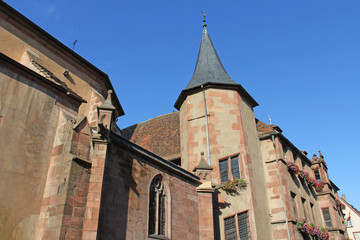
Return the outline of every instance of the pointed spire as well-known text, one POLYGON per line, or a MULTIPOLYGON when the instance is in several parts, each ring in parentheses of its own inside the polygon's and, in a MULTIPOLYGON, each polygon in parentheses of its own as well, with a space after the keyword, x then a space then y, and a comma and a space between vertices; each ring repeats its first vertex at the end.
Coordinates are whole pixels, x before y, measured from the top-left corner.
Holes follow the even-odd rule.
POLYGON ((192 77, 190 81, 185 89, 183 89, 175 103, 174 107, 179 110, 186 98, 189 94, 193 94, 199 91, 204 88, 232 89, 237 91, 247 102, 251 107, 256 107, 258 104, 244 88, 233 80, 230 77, 227 73, 222 64, 206 28, 207 24, 206 23, 205 14, 203 13, 204 18, 203 23, 203 33, 197 60, 194 72, 192 77))
POLYGON ((189 83, 186 88, 187 89, 202 85, 206 83, 215 83, 234 84, 238 84, 234 81, 233 81, 227 73, 222 64, 206 28, 207 24, 206 23, 205 15, 202 11, 204 17, 203 24, 204 29, 203 31, 201 43, 200 48, 198 55, 197 61, 193 75, 189 83))
POLYGON ((112 90, 108 90, 108 94, 107 98, 104 103, 103 103, 99 106, 97 107, 100 109, 106 109, 113 110, 117 109, 113 106, 112 101, 112 90))
POLYGON ((213 168, 207 164, 204 158, 204 152, 201 152, 201 158, 199 163, 193 170, 193 171, 200 170, 212 170, 213 168))

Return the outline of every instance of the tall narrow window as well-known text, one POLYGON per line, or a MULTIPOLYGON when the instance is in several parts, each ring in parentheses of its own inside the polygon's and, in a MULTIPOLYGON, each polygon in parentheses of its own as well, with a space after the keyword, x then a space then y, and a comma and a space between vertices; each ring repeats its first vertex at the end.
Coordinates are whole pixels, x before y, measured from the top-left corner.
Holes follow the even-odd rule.
POLYGON ((322 209, 324 219, 326 227, 331 228, 333 227, 330 214, 329 208, 324 208, 326 209, 322 209))
POLYGON ((240 176, 239 161, 237 155, 236 157, 232 157, 231 160, 231 167, 232 175, 233 179, 240 178, 240 176))
POLYGON ((294 217, 296 218, 300 217, 298 215, 297 209, 296 198, 296 194, 295 194, 291 192, 291 197, 293 208, 294 217))
POLYGON ((231 216, 233 217, 226 218, 224 219, 225 235, 225 239, 228 240, 236 240, 237 238, 236 227, 235 220, 235 216, 231 216))
POLYGON ((227 160, 223 160, 219 162, 220 170, 220 174, 221 182, 223 183, 227 182, 229 178, 228 177, 228 160, 226 159, 227 160))
POLYGON ((238 219, 239 235, 241 240, 246 240, 251 239, 250 236, 250 229, 249 222, 248 211, 241 213, 237 215, 238 219))
POLYGON ((321 180, 320 171, 319 170, 315 170, 314 173, 316 180, 321 180))
POLYGON ((304 219, 307 220, 307 215, 306 204, 306 200, 303 198, 301 198, 303 210, 304 219))
POLYGON ((166 204, 166 195, 163 184, 161 175, 157 175, 152 181, 150 186, 149 203, 149 211, 148 234, 154 236, 166 236, 166 213, 167 209, 166 204))
POLYGON ((311 214, 312 219, 311 219, 314 224, 316 224, 316 221, 314 211, 314 205, 315 204, 311 203, 310 202, 311 214))

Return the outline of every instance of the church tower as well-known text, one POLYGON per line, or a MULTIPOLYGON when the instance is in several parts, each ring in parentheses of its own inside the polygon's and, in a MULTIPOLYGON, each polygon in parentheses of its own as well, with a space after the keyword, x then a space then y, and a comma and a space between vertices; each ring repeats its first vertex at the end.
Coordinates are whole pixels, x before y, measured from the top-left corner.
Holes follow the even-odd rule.
POLYGON ((191 172, 199 165, 202 151, 207 163, 213 169, 211 173, 211 180, 214 186, 218 189, 214 195, 214 219, 215 239, 227 239, 232 233, 240 239, 240 235, 244 234, 241 239, 268 239, 271 234, 270 225, 263 166, 253 108, 258 104, 242 86, 234 81, 228 74, 222 64, 208 33, 204 19, 202 38, 194 73, 186 88, 181 92, 174 106, 180 112, 181 166, 191 172), (247 183, 247 188, 236 195, 229 194, 221 188, 227 182, 238 178, 244 178, 247 183), (247 228, 241 233, 239 228, 247 228))

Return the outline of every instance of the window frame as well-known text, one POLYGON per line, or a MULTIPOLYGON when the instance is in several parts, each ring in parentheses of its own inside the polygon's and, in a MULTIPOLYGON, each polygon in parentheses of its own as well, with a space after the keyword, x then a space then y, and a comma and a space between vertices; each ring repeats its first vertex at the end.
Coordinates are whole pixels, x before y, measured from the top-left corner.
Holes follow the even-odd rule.
POLYGON ((331 216, 331 212, 329 207, 325 207, 327 208, 322 208, 321 211, 322 211, 322 215, 324 222, 325 227, 328 228, 333 228, 333 225, 331 216), (329 218, 331 219, 326 220, 325 217, 324 210, 327 210, 329 215, 329 218), (329 222, 331 226, 328 226, 328 222, 329 222))
POLYGON ((237 164, 239 176, 238 178, 245 177, 243 170, 242 158, 241 157, 240 153, 236 153, 236 154, 229 155, 223 158, 218 159, 219 178, 220 182, 221 183, 225 183, 230 180, 232 181, 236 178, 232 175, 234 175, 234 172, 232 166, 232 159, 237 158, 237 164), (227 172, 227 181, 222 181, 222 174, 220 165, 221 162, 225 162, 226 160, 227 172))
POLYGON ((322 180, 320 170, 318 169, 314 170, 313 169, 315 179, 318 180, 322 180), (317 175, 316 172, 318 172, 319 179, 318 177, 317 179, 317 175))
POLYGON ((358 232, 353 232, 354 239, 357 240, 356 237, 355 233, 356 234, 358 234, 360 238, 360 231, 356 231, 358 232))
POLYGON ((240 215, 245 213, 247 214, 247 218, 246 227, 248 236, 246 240, 252 239, 251 238, 251 230, 250 217, 249 210, 244 210, 246 211, 242 211, 235 214, 229 215, 223 218, 224 230, 223 233, 223 238, 226 240, 225 222, 226 219, 233 218, 235 223, 235 227, 236 239, 239 240, 243 240, 243 238, 240 238, 240 234, 239 217, 240 215))

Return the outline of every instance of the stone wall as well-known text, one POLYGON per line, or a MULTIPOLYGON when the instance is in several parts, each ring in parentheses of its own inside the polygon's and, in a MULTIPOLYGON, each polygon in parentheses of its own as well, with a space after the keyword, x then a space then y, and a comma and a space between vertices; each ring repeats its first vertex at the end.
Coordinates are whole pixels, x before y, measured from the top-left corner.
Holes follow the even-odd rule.
POLYGON ((146 157, 136 153, 131 153, 120 145, 110 144, 108 147, 109 151, 105 166, 104 178, 101 201, 98 236, 101 239, 148 239, 148 219, 149 197, 150 184, 154 177, 160 174, 166 187, 167 196, 170 198, 170 212, 166 213, 167 231, 167 235, 173 239, 199 239, 199 234, 198 223, 199 219, 198 212, 198 195, 196 191, 197 181, 190 181, 185 177, 175 173, 155 161, 151 161, 146 157))

